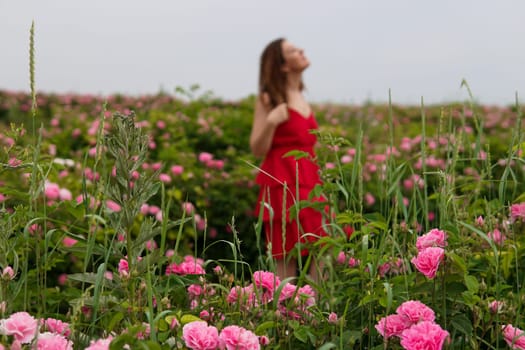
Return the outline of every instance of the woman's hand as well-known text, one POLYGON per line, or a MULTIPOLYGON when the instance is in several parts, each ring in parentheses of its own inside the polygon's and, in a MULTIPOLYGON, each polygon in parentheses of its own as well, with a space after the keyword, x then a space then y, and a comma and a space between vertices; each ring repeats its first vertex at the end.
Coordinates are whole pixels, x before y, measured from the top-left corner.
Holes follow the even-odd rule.
POLYGON ((267 122, 271 124, 276 127, 289 119, 288 109, 286 103, 281 103, 269 112, 267 119, 267 122))

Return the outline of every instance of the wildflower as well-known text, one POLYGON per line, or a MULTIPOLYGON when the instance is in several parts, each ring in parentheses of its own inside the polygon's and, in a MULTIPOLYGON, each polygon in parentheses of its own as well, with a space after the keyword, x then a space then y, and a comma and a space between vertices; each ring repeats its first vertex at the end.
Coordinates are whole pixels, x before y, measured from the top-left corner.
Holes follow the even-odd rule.
POLYGON ((23 344, 27 344, 31 342, 36 334, 38 326, 38 321, 32 316, 26 312, 19 312, 12 314, 9 318, 0 321, 0 333, 7 335, 12 335, 16 341, 18 341, 23 344))
POLYGON ((431 350, 442 350, 445 340, 449 337, 449 333, 441 328, 438 324, 430 321, 423 321, 403 331, 401 335, 401 342, 400 342, 404 349, 409 350, 418 350, 422 349, 431 350))
POLYGON ((502 330, 504 338, 508 345, 514 350, 516 349, 521 350, 525 350, 525 332, 518 328, 514 327, 510 324, 506 325, 507 326, 502 326, 502 330))
POLYGON ((187 347, 193 350, 216 350, 219 344, 219 337, 217 328, 213 326, 208 326, 205 321, 196 321, 186 324, 183 328, 183 335, 182 337, 187 347))
POLYGON ((444 259, 445 253, 444 249, 439 247, 430 247, 422 250, 418 253, 417 257, 413 257, 411 261, 415 266, 417 270, 424 274, 427 278, 432 279, 435 277, 440 264, 444 259))
POLYGON ((231 325, 224 328, 221 332, 219 336, 219 343, 220 349, 231 350, 256 350, 260 349, 259 339, 254 333, 241 327, 235 325, 231 325))

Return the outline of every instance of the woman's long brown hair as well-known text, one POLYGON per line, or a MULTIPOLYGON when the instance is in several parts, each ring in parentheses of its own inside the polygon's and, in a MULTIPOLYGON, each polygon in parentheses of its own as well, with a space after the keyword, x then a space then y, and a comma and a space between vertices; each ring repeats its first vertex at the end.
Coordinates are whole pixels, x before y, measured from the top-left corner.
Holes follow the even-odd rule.
MULTIPOLYGON (((263 51, 260 60, 259 89, 259 96, 266 92, 269 96, 270 102, 270 107, 273 108, 282 103, 287 103, 287 98, 286 90, 287 78, 286 73, 282 71, 282 67, 285 62, 284 56, 282 50, 282 42, 286 39, 282 38, 278 38, 269 43, 263 51)), ((303 85, 301 82, 301 90, 303 89, 303 85)))

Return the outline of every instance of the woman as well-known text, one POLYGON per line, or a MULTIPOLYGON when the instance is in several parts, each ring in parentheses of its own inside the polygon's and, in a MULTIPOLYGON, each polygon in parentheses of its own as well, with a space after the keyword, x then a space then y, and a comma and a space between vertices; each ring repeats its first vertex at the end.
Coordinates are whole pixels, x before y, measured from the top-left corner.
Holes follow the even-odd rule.
MULTIPOLYGON (((280 38, 269 43, 261 55, 259 83, 259 93, 255 107, 254 119, 250 139, 250 146, 255 156, 264 158, 256 181, 260 187, 260 191, 255 214, 258 215, 262 212, 266 241, 276 261, 277 274, 282 278, 296 276, 297 260, 289 256, 293 249, 300 249, 302 255, 309 253, 295 244, 311 241, 323 234, 321 213, 311 208, 303 208, 296 217, 289 209, 302 200, 308 200, 310 191, 321 182, 319 176, 319 168, 314 160, 315 156, 313 148, 317 141, 315 135, 310 132, 318 126, 311 109, 303 95, 304 84, 302 78, 302 73, 310 64, 303 51, 285 39, 280 38), (289 152, 295 150, 306 152, 310 157, 296 158, 292 156, 283 157, 289 152)), ((310 269, 310 273, 316 277, 315 270, 310 269)))

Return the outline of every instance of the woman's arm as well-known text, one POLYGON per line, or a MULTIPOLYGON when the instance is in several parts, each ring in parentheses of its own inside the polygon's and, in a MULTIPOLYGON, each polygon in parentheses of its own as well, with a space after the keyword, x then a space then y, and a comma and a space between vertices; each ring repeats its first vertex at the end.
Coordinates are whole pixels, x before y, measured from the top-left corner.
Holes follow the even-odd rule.
POLYGON ((267 95, 263 95, 262 98, 258 98, 255 105, 254 120, 252 127, 250 138, 250 146, 253 154, 257 157, 262 157, 267 153, 271 146, 275 130, 278 125, 288 120, 288 112, 286 103, 282 103, 270 110, 268 106, 269 99, 267 95))

